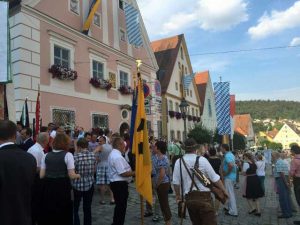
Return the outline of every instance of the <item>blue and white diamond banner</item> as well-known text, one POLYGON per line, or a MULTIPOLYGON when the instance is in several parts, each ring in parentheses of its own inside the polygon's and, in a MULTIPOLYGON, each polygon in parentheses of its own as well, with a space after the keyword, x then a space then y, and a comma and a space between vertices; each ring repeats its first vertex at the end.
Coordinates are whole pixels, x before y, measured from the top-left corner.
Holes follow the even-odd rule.
POLYGON ((216 106, 217 126, 219 135, 230 135, 231 133, 230 109, 230 86, 229 82, 216 82, 214 84, 215 98, 216 106))

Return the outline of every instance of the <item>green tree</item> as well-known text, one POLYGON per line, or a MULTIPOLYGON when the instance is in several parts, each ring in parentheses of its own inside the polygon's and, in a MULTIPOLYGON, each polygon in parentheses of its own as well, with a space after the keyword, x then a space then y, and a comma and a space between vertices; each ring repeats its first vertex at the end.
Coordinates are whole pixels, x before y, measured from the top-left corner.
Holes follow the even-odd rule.
POLYGON ((236 150, 245 150, 246 146, 246 138, 242 135, 236 132, 234 132, 233 139, 233 149, 236 150))
POLYGON ((219 135, 218 130, 217 128, 213 134, 213 143, 220 143, 218 144, 222 143, 222 137, 223 136, 219 135))
POLYGON ((283 148, 282 144, 281 143, 271 142, 269 146, 267 147, 273 150, 282 150, 283 148))
POLYGON ((198 125, 197 125, 188 133, 188 137, 193 138, 195 139, 198 144, 211 143, 212 139, 212 132, 207 129, 201 124, 198 125))

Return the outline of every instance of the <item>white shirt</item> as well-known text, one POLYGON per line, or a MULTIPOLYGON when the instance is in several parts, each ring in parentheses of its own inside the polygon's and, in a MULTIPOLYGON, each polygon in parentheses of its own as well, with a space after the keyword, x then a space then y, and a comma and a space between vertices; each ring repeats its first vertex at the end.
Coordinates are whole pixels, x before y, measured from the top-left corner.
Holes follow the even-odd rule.
POLYGON ((8 145, 14 145, 14 143, 12 142, 8 142, 1 144, 0 147, 1 148, 8 145))
POLYGON ((43 151, 43 147, 38 143, 36 142, 33 146, 29 148, 27 152, 31 154, 35 157, 37 163, 37 167, 41 168, 41 162, 44 155, 45 155, 43 151))
POLYGON ((131 181, 131 177, 123 177, 119 175, 122 174, 126 172, 130 172, 131 171, 131 167, 130 166, 122 155, 120 151, 116 149, 113 149, 108 158, 108 170, 109 178, 111 182, 120 181, 125 181, 129 182, 131 181))
MULTIPOLYGON (((216 174, 214 170, 210 164, 207 159, 201 156, 199 159, 199 168, 212 182, 216 182, 220 179, 220 175, 216 174)), ((183 163, 182 163, 181 167, 182 169, 183 189, 183 193, 186 194, 190 191, 191 184, 192 182, 190 177, 183 163)), ((175 164, 173 175, 173 184, 181 186, 180 164, 181 160, 179 159, 178 159, 175 164)), ((194 167, 197 156, 196 154, 185 154, 183 157, 188 168, 192 168, 194 167)), ((195 177, 194 178, 194 179, 200 191, 210 191, 210 189, 203 186, 199 180, 195 177)), ((197 189, 194 184, 193 189, 193 190, 197 190, 197 189)), ((192 171, 191 174, 192 176, 192 171)))
POLYGON ((247 168, 248 170, 250 166, 248 162, 245 161, 243 164, 242 172, 246 172, 247 170, 247 168))
POLYGON ((53 130, 52 132, 51 130, 50 137, 54 139, 56 136, 56 130, 53 130))
POLYGON ((265 162, 264 160, 260 160, 256 162, 257 169, 256 172, 258 176, 265 176, 265 162))
MULTIPOLYGON (((74 159, 73 155, 69 152, 67 152, 65 156, 64 160, 67 166, 67 168, 68 170, 73 169, 75 169, 74 160, 74 159)), ((45 159, 48 153, 44 155, 41 162, 41 169, 46 169, 45 159)), ((61 150, 53 150, 53 152, 59 152, 63 150, 61 150)))

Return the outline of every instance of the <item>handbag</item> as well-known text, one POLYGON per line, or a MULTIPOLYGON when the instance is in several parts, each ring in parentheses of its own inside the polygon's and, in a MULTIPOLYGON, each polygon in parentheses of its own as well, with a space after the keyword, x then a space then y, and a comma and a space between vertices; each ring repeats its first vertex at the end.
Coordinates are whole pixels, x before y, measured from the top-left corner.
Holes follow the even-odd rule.
POLYGON ((182 156, 180 159, 180 171, 181 187, 181 200, 178 204, 178 217, 181 218, 181 225, 182 223, 182 219, 186 218, 186 203, 184 198, 183 189, 183 185, 182 172, 182 168, 181 164, 182 156))
POLYGON ((226 195, 224 191, 217 186, 200 170, 199 169, 199 160, 200 156, 197 156, 195 165, 193 166, 195 167, 190 169, 197 178, 205 187, 209 188, 214 195, 216 199, 218 199, 224 205, 227 200, 228 196, 226 195))

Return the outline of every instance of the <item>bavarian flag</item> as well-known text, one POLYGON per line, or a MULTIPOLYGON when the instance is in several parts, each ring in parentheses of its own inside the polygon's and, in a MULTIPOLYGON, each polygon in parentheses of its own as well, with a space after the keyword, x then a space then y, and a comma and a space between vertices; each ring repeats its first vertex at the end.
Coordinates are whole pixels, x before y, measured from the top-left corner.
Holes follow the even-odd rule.
POLYGON ((137 191, 148 203, 152 204, 152 192, 151 173, 152 169, 150 152, 148 138, 148 134, 146 116, 145 110, 144 97, 143 84, 140 76, 138 80, 137 97, 137 107, 133 140, 132 152, 135 156, 136 187, 137 191))
POLYGON ((83 31, 82 32, 87 35, 89 31, 92 21, 93 23, 95 13, 97 10, 100 4, 100 1, 102 0, 92 0, 90 7, 88 16, 85 22, 83 27, 83 31))

